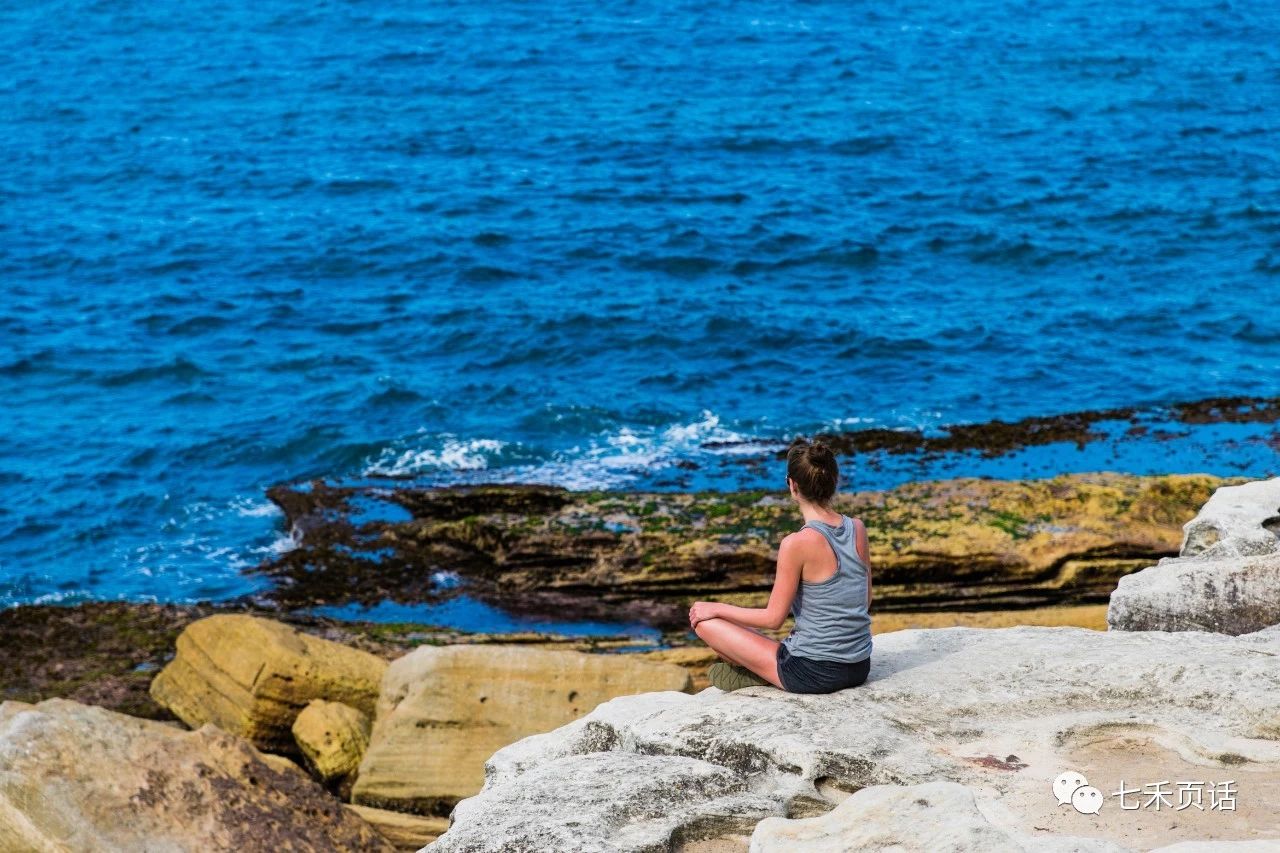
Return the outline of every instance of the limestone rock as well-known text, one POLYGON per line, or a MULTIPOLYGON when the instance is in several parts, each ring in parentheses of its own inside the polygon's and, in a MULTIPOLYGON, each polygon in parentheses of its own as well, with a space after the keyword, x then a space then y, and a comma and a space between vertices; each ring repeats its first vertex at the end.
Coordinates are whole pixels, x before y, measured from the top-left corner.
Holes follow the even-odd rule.
POLYGON ((772 818, 759 822, 751 838, 750 853, 845 853, 852 850, 900 849, 926 851, 981 851, 985 853, 1128 853, 1127 849, 1111 842, 1082 837, 1036 837, 994 825, 979 809, 972 791, 963 785, 942 781, 909 786, 881 785, 862 789, 823 816, 799 820, 772 818))
POLYGON ((1115 630, 1208 631, 1230 634, 1248 633, 1280 622, 1280 553, 1264 556, 1230 557, 1214 559, 1182 558, 1161 561, 1158 565, 1121 579, 1110 600, 1107 612, 1108 627, 1115 630))
POLYGON ((350 774, 357 769, 369 742, 371 722, 366 714, 345 704, 317 699, 311 701, 298 715, 292 727, 294 738, 308 766, 324 782, 350 774))
POLYGON ((166 851, 238 850, 243 851, 390 851, 390 845, 301 772, 275 769, 245 740, 209 725, 195 732, 61 699, 52 699, 33 705, 9 701, 0 705, 0 849, 8 851, 166 851))
POLYGON ((1280 795, 1280 627, 1240 636, 1195 632, 1098 632, 1075 628, 911 629, 879 635, 867 684, 830 695, 796 695, 761 686, 725 694, 711 687, 698 694, 655 693, 617 698, 558 730, 522 740, 492 755, 481 795, 457 804, 450 829, 426 849, 435 853, 554 849, 560 839, 575 838, 574 850, 654 850, 700 841, 745 847, 743 831, 765 817, 812 817, 828 811, 852 793, 871 786, 951 781, 966 786, 992 827, 1013 839, 1087 836, 1139 850, 1189 839, 1220 841, 1280 838, 1280 817, 1271 806, 1280 795), (1235 816, 1209 811, 1121 811, 1114 791, 1165 779, 1238 783, 1239 805, 1235 816), (1079 772, 1108 797, 1099 815, 1082 815, 1056 802, 1050 783, 1068 768, 1079 772))
POLYGON ((178 636, 176 657, 154 678, 149 693, 157 701, 193 728, 209 723, 247 738, 261 749, 277 752, 296 753, 291 727, 300 710, 315 698, 339 701, 372 715, 386 662, 370 654, 305 634, 289 626, 254 616, 219 614, 192 623, 178 636))
POLYGON ((1185 525, 1181 556, 1210 558, 1269 554, 1280 551, 1280 477, 1218 488, 1192 520, 1185 525))
POLYGON ((625 850, 667 850, 675 843, 698 840, 703 824, 713 827, 717 836, 735 835, 745 844, 753 826, 762 818, 781 813, 778 805, 768 797, 751 793, 748 777, 713 762, 694 758, 604 752, 596 755, 568 756, 550 764, 531 767, 514 786, 490 790, 458 803, 453 818, 460 830, 447 832, 426 850, 572 851, 586 853, 625 850), (549 793, 559 787, 564 793, 553 820, 540 819, 549 793))
POLYGON ((393 662, 384 678, 370 744, 351 795, 355 803, 428 814, 444 812, 459 799, 476 793, 482 785, 484 761, 496 750, 532 733, 548 731, 588 712, 602 702, 618 696, 649 691, 682 691, 689 688, 689 674, 678 666, 641 660, 628 655, 599 655, 508 646, 423 647, 393 662))
POLYGON ((417 850, 435 839, 447 829, 449 822, 447 818, 427 817, 350 804, 345 807, 368 823, 399 850, 417 850))
POLYGON ((1158 564, 1120 579, 1110 598, 1107 615, 1108 627, 1117 630, 1152 630, 1171 631, 1204 630, 1233 634, 1249 633, 1280 622, 1280 478, 1218 489, 1195 518, 1185 525, 1181 556, 1159 560, 1158 564))

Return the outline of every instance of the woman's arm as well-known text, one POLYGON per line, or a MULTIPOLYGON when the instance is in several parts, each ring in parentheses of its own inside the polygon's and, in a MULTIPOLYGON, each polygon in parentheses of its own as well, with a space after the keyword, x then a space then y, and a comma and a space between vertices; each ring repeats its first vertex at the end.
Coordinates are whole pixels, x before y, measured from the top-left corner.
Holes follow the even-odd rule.
POLYGON ((779 628, 786 620, 800 581, 803 561, 799 553, 799 546, 791 534, 780 542, 775 580, 766 608, 747 608, 715 602, 695 602, 690 611, 690 622, 691 628, 704 619, 722 618, 748 628, 779 628))
POLYGON ((869 545, 868 536, 865 524, 859 519, 857 530, 857 540, 855 545, 867 568, 867 610, 870 611, 872 598, 872 586, 871 565, 869 553, 869 545))

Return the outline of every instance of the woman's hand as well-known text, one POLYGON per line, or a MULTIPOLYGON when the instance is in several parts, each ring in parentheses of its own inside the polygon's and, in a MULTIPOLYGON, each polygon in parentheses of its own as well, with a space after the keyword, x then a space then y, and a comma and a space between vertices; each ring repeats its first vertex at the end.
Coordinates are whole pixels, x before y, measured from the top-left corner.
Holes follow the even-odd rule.
POLYGON ((689 611, 690 627, 695 628, 698 623, 704 620, 714 618, 718 618, 718 603, 698 601, 693 604, 689 611))

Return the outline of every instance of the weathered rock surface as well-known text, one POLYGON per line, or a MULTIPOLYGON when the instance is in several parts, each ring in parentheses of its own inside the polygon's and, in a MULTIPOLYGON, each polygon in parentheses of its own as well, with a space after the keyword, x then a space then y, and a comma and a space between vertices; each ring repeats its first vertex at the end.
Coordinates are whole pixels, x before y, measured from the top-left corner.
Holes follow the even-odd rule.
POLYGON ((418 850, 442 834, 447 828, 449 822, 447 818, 421 816, 363 806, 347 804, 345 807, 368 823, 399 850, 418 850))
POLYGON ((372 715, 386 662, 368 653, 314 637, 275 621, 244 615, 215 615, 191 624, 178 636, 176 657, 155 678, 149 691, 154 700, 194 728, 210 722, 225 730, 246 737, 262 750, 290 753, 297 751, 290 728, 299 712, 313 699, 339 701, 372 715))
POLYGON ((1280 815, 1271 808, 1280 790, 1280 627, 1238 637, 1198 632, 1093 632, 1082 628, 909 629, 879 636, 868 683, 828 696, 794 695, 763 686, 726 694, 712 688, 692 696, 669 692, 618 698, 556 731, 524 739, 496 753, 487 764, 483 793, 457 805, 452 826, 428 851, 657 850, 716 839, 745 848, 743 831, 766 817, 811 817, 828 811, 848 794, 870 786, 950 781, 968 786, 992 826, 1015 837, 1089 836, 1133 848, 1193 839, 1236 840, 1280 838, 1280 815), (1237 781, 1240 806, 1233 816, 1211 811, 1121 810, 1114 791, 1161 780, 1237 781), (1108 797, 1099 815, 1082 815, 1056 802, 1050 783, 1067 768, 1081 773, 1108 797))
POLYGON ((745 840, 758 820, 777 811, 770 797, 752 793, 748 778, 716 762, 675 755, 653 755, 606 752, 591 755, 567 755, 552 763, 532 765, 520 778, 522 783, 488 790, 457 805, 452 828, 425 850, 498 850, 525 853, 540 851, 666 850, 703 837, 704 829, 718 837, 737 836, 745 840), (564 796, 553 815, 547 815, 548 795, 559 788, 564 796))
POLYGON ((1271 554, 1280 551, 1280 477, 1218 488, 1193 519, 1184 526, 1184 539, 1179 554, 1184 557, 1212 558, 1271 554))
POLYGON ((853 850, 980 851, 984 853, 1128 853, 1127 849, 1111 842, 1081 837, 1037 837, 994 825, 979 809, 972 790, 962 784, 942 781, 909 786, 881 785, 861 789, 825 815, 806 819, 767 818, 757 825, 750 841, 750 853, 846 853, 853 850))
MULTIPOLYGON (((750 853, 844 853, 855 850, 969 851, 985 853, 1138 853, 1134 850, 1099 838, 1032 835, 996 826, 980 809, 971 789, 953 782, 934 782, 907 786, 873 786, 857 792, 824 816, 798 820, 769 818, 758 824, 751 838, 750 853)), ((1255 841, 1211 841, 1183 842, 1159 848, 1151 853, 1263 853, 1280 849, 1280 838, 1255 841)), ((1082 824, 1082 832, 1093 829, 1082 824)))
POLYGON ((1231 634, 1244 634, 1280 622, 1280 553, 1259 557, 1235 557, 1215 559, 1183 558, 1165 560, 1153 567, 1122 579, 1113 594, 1107 613, 1108 626, 1113 630, 1210 631, 1231 634))
POLYGON ((1108 605, 1108 627, 1118 630, 1155 630, 1170 631, 1203 630, 1242 635, 1280 622, 1280 478, 1218 489, 1195 518, 1185 525, 1181 557, 1161 559, 1156 565, 1120 579, 1108 605))
POLYGON ((652 662, 625 655, 595 655, 514 647, 453 646, 418 650, 390 664, 383 682, 372 737, 352 793, 354 803, 426 814, 444 814, 458 800, 478 792, 483 782, 485 760, 496 750, 530 734, 549 731, 594 709, 597 705, 615 697, 649 691, 683 691, 690 687, 689 673, 677 665, 652 662))
MULTIPOLYGON (((432 587, 435 569, 456 571, 463 577, 466 594, 551 617, 626 619, 679 629, 689 601, 701 597, 757 607, 768 597, 779 539, 800 525, 794 504, 780 492, 648 493, 577 492, 530 486, 485 486, 442 489, 332 487, 318 481, 305 490, 274 487, 267 495, 284 509, 301 545, 258 569, 280 582, 272 595, 285 606, 304 606, 315 601, 435 601, 462 593, 461 587, 432 587), (390 513, 410 514, 408 521, 360 520, 390 513), (390 505, 386 511, 368 512, 369 504, 390 505)), ((1104 602, 1120 576, 1177 553, 1184 524, 1223 480, 1201 475, 1143 477, 1115 474, 1084 474, 1029 481, 961 480, 910 483, 890 491, 841 494, 836 507, 864 519, 869 528, 878 611, 960 608, 1001 609, 1104 602)))
POLYGON ((312 701, 299 713, 292 726, 294 739, 307 765, 322 781, 326 782, 348 775, 356 770, 368 746, 372 723, 365 713, 342 703, 316 699, 312 701))
POLYGON ((236 850, 243 851, 381 851, 393 848, 369 826, 344 810, 339 803, 301 772, 276 769, 245 741, 210 725, 194 732, 57 698, 34 705, 15 702, 0 703, 0 851, 101 851, 107 852, 236 850))

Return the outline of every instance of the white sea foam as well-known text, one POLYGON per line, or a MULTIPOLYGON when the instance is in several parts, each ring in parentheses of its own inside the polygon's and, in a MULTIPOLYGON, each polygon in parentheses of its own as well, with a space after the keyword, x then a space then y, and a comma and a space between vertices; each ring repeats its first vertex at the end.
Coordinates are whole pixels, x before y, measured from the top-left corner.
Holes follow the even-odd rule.
POLYGON ((836 418, 827 422, 826 428, 834 432, 845 430, 865 424, 872 424, 876 423, 875 418, 853 416, 851 417, 836 418))
POLYGON ((574 447, 541 464, 504 471, 508 478, 520 482, 536 482, 557 485, 573 490, 622 488, 654 470, 670 467, 680 460, 715 451, 702 447, 706 442, 734 442, 748 440, 745 436, 722 427, 718 415, 704 410, 698 420, 685 424, 676 424, 660 429, 634 429, 627 426, 601 436, 584 447, 574 447))
POLYGON ((87 592, 80 590, 73 590, 71 591, 59 591, 47 593, 36 597, 25 602, 19 602, 34 605, 48 605, 68 603, 88 599, 87 592))
POLYGON ((257 565, 265 559, 281 555, 297 548, 298 543, 293 536, 288 533, 279 535, 266 545, 246 549, 242 554, 232 549, 222 549, 228 552, 225 556, 227 565, 237 571, 257 565))
POLYGON ((230 504, 230 508, 238 515, 242 517, 262 517, 283 516, 283 511, 273 503, 269 501, 241 497, 233 500, 230 504))
MULTIPOLYGON (((287 534, 279 532, 277 519, 284 514, 275 504, 258 497, 239 495, 229 500, 216 502, 196 500, 182 506, 152 533, 150 541, 130 542, 114 549, 110 562, 117 566, 112 586, 121 588, 121 597, 140 601, 147 590, 164 588, 163 600, 184 601, 231 595, 258 584, 241 576, 243 570, 296 547, 287 534)), ((97 598, 96 588, 101 581, 86 578, 86 594, 97 598)))
POLYGON ((527 459, 537 454, 521 445, 483 438, 465 440, 451 434, 426 439, 427 446, 395 446, 385 449, 364 471, 365 476, 447 475, 450 482, 522 482, 556 485, 575 490, 623 488, 642 477, 686 459, 742 453, 758 453, 761 445, 755 437, 726 428, 717 414, 705 409, 696 420, 659 427, 623 427, 599 434, 581 445, 558 450, 543 460, 503 465, 501 456, 527 459), (725 446, 707 447, 708 442, 725 446))
POLYGON ((364 476, 405 476, 440 471, 470 471, 483 470, 489 467, 489 459, 506 448, 509 443, 487 438, 461 440, 454 436, 441 436, 439 446, 420 448, 395 446, 384 448, 377 460, 364 469, 364 476))

